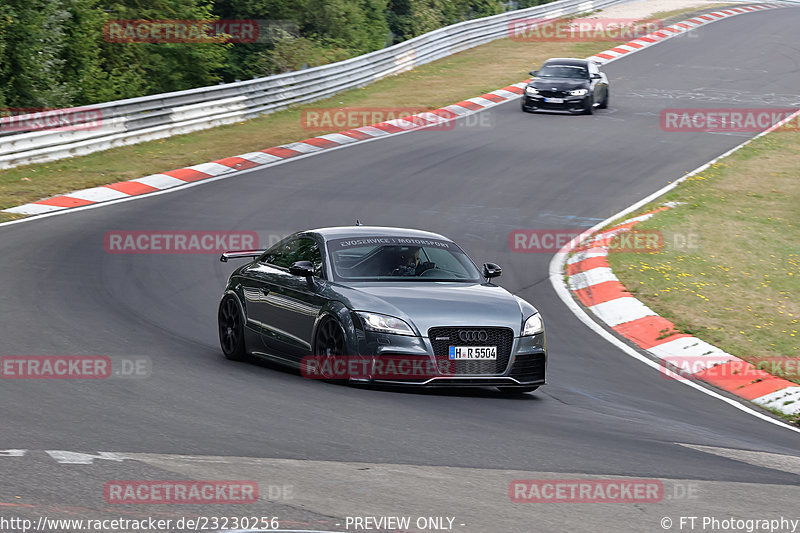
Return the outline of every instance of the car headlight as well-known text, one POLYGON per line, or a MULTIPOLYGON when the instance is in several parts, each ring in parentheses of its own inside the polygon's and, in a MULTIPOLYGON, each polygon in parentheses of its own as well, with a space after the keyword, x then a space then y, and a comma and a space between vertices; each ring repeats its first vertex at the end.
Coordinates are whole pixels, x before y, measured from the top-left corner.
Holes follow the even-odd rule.
POLYGON ((536 88, 531 86, 527 86, 525 89, 526 94, 530 95, 534 95, 539 93, 539 92, 536 88))
POLYGON ((525 322, 523 328, 522 332, 522 336, 529 336, 541 333, 544 331, 544 327, 542 319, 540 314, 536 313, 528 318, 525 322))
POLYGON ((361 320, 366 330, 381 333, 388 333, 402 335, 409 335, 414 336, 415 334, 411 327, 404 321, 398 318, 386 315, 360 311, 355 312, 361 320))
POLYGON ((576 89, 578 90, 573 90, 568 93, 572 96, 582 96, 587 94, 588 90, 586 89, 576 89))

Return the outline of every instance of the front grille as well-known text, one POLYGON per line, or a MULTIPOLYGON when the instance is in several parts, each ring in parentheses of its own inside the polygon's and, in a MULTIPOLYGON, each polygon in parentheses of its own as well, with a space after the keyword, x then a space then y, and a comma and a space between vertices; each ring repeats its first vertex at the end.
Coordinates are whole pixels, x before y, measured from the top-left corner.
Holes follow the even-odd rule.
POLYGON ((510 328, 496 327, 435 327, 428 330, 429 338, 438 361, 440 371, 447 373, 446 369, 451 369, 449 373, 452 374, 453 362, 455 369, 455 375, 479 375, 502 374, 507 368, 513 343, 513 332, 510 328), (449 361, 449 346, 497 346, 497 359, 493 361, 449 361), (487 332, 487 341, 463 341, 458 338, 461 330, 479 330, 487 332))
POLYGON ((545 379, 546 357, 544 353, 536 353, 534 354, 518 354, 516 357, 510 373, 510 376, 521 382, 531 382, 542 381, 545 379))
POLYGON ((544 97, 549 97, 563 98, 568 96, 567 91, 552 90, 539 90, 539 94, 544 97))

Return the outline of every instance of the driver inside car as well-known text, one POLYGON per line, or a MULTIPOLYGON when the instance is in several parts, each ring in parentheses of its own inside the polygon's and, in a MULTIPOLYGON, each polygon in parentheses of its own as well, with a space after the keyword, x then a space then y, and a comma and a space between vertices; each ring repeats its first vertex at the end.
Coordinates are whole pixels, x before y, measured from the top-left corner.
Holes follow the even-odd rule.
POLYGON ((420 262, 421 247, 404 247, 399 249, 398 261, 398 265, 391 274, 397 276, 418 276, 430 269, 435 267, 435 264, 431 262, 420 262))

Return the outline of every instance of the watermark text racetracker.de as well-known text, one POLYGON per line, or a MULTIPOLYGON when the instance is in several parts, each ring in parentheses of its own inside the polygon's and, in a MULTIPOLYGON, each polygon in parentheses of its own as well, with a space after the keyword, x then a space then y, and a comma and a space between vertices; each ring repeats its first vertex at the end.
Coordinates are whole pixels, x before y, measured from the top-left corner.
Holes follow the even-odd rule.
POLYGON ((123 357, 100 355, 5 355, 0 357, 0 378, 8 380, 73 379, 87 380, 125 378, 148 378, 152 372, 152 360, 146 356, 127 356, 123 357))
POLYGON ((186 43, 193 44, 216 43, 269 43, 283 38, 300 36, 299 25, 296 21, 285 19, 241 19, 235 20, 173 19, 154 20, 136 19, 118 19, 106 21, 103 28, 105 40, 112 43, 186 43))
POLYGON ((493 128, 495 124, 495 115, 490 112, 472 113, 460 117, 456 112, 445 109, 428 110, 424 108, 404 107, 346 107, 342 108, 314 108, 304 109, 301 113, 301 125, 304 129, 317 132, 338 130, 338 131, 377 125, 397 127, 398 131, 418 128, 427 131, 449 131, 454 129, 477 128, 493 128), (394 124, 390 121, 402 121, 402 125, 394 124))
POLYGON ((699 484, 692 482, 663 481, 658 479, 540 479, 514 480, 509 484, 508 491, 509 499, 515 503, 655 503, 671 500, 695 500, 700 498, 699 484))

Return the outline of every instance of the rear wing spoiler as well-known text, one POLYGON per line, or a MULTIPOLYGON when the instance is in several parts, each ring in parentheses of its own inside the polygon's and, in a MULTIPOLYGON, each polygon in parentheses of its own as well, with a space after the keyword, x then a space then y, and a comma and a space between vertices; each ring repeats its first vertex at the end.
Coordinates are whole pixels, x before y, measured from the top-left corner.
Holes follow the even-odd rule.
POLYGON ((261 256, 266 250, 250 250, 228 251, 223 253, 220 257, 220 262, 226 262, 230 259, 247 258, 255 258, 261 256))

